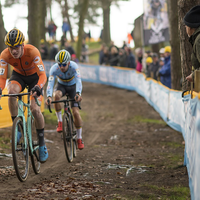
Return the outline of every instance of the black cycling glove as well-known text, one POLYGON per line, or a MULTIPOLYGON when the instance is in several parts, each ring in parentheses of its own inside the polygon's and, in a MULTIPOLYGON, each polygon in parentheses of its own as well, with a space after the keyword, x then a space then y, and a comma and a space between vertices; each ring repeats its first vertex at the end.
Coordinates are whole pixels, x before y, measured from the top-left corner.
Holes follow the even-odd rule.
POLYGON ((41 88, 37 85, 36 85, 31 89, 32 93, 36 92, 38 97, 39 96, 42 94, 42 89, 39 89, 41 88))
POLYGON ((0 87, 0 95, 2 95, 2 89, 0 87))

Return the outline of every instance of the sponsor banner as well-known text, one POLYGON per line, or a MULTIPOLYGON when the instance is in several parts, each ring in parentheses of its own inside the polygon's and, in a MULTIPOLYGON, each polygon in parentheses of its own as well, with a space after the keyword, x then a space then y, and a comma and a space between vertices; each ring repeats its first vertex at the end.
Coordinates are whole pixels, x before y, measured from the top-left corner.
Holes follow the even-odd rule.
POLYGON ((143 0, 144 9, 143 22, 143 34, 144 46, 145 46, 162 42, 167 41, 169 41, 169 25, 167 9, 167 1, 165 0, 143 0))

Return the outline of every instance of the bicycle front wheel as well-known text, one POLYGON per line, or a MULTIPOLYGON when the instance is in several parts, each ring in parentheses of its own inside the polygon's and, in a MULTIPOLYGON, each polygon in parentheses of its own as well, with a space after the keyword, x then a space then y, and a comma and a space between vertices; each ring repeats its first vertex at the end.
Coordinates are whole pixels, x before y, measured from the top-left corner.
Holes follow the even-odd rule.
POLYGON ((73 158, 73 144, 72 127, 71 120, 70 115, 69 115, 65 113, 63 115, 63 139, 65 151, 68 162, 72 162, 73 158))
POLYGON ((27 136, 26 134, 24 135, 23 121, 22 121, 21 117, 16 117, 13 123, 12 130, 12 154, 15 171, 18 178, 21 182, 25 181, 27 179, 29 171, 29 152, 27 136))
POLYGON ((35 173, 35 174, 39 174, 40 172, 40 168, 39 153, 39 140, 35 125, 35 121, 33 118, 32 123, 32 145, 33 151, 30 156, 31 157, 31 161, 33 170, 35 173))

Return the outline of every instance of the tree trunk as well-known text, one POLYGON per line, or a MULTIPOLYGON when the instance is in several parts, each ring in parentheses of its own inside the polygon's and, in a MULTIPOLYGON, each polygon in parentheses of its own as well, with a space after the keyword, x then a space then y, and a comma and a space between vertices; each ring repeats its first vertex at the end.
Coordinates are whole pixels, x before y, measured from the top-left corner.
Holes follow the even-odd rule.
POLYGON ((179 22, 180 40, 181 63, 182 69, 182 75, 183 79, 182 90, 186 90, 191 88, 189 88, 189 84, 186 80, 186 77, 190 74, 192 69, 191 58, 192 49, 191 45, 188 40, 188 36, 185 29, 183 22, 183 19, 186 13, 194 6, 199 4, 200 2, 199 0, 179 0, 178 3, 178 14, 179 22))
POLYGON ((170 44, 172 49, 171 58, 171 83, 172 89, 180 90, 181 88, 181 80, 182 76, 181 67, 180 48, 180 43, 179 34, 180 36, 178 25, 178 0, 168 0, 168 6, 169 24, 170 24, 169 28, 170 36, 170 44))
POLYGON ((40 43, 40 26, 38 24, 40 21, 38 9, 40 5, 40 3, 39 5, 40 0, 28 0, 28 31, 29 43, 33 45, 39 49, 40 43))
POLYGON ((40 20, 41 18, 40 23, 40 39, 44 39, 46 42, 46 37, 45 37, 47 30, 45 22, 46 17, 47 13, 47 7, 46 0, 42 0, 41 2, 40 0, 40 20))
POLYGON ((76 53, 77 51, 77 57, 80 61, 81 52, 82 42, 83 36, 84 24, 84 20, 88 9, 89 1, 90 0, 83 0, 85 1, 81 1, 82 6, 81 7, 79 21, 78 27, 79 25, 78 34, 77 50, 76 53))
POLYGON ((65 0, 65 11, 64 18, 66 16, 70 29, 69 32, 70 32, 71 42, 74 42, 74 36, 73 35, 71 23, 68 11, 69 9, 68 5, 67 0, 65 0))
MULTIPOLYGON (((0 2, 0 52, 2 52, 6 47, 5 43, 4 42, 5 37, 6 33, 6 31, 4 27, 4 23, 2 13, 2 7, 0 2)), ((12 73, 12 66, 8 65, 8 69, 7 78, 10 78, 12 73)), ((10 31, 9 29, 8 31, 10 31)))
POLYGON ((103 38, 102 38, 104 43, 109 44, 111 40, 110 33, 110 11, 111 1, 113 0, 102 0, 103 17, 103 38))
POLYGON ((5 49, 6 45, 5 46, 4 40, 6 33, 4 26, 4 23, 2 13, 2 7, 0 2, 0 52, 5 49))

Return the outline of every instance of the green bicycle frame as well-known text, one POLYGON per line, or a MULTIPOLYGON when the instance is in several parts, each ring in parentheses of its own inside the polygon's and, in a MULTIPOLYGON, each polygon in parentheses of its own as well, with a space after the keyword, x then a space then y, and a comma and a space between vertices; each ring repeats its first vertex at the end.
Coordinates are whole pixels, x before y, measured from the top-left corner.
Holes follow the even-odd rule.
MULTIPOLYGON (((24 133, 23 132, 24 136, 26 135, 24 134, 27 134, 30 148, 31 152, 32 155, 33 153, 33 151, 38 149, 40 147, 38 146, 33 149, 32 142, 32 119, 34 119, 34 118, 31 112, 30 105, 30 95, 28 95, 28 103, 23 102, 22 100, 22 96, 19 96, 18 103, 18 113, 17 117, 21 117, 22 121, 23 121, 24 133), (24 105, 27 109, 27 120, 26 122, 24 111, 25 113, 24 105)), ((25 140, 25 148, 27 148, 27 138, 25 137, 24 138, 25 140)), ((39 105, 38 99, 36 97, 35 100, 36 98, 36 103, 39 105)), ((17 133, 16 136, 17 138, 17 133)), ((15 141, 17 141, 16 139, 15 141)))

